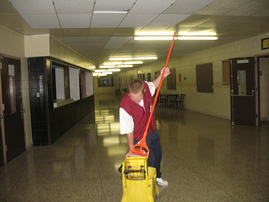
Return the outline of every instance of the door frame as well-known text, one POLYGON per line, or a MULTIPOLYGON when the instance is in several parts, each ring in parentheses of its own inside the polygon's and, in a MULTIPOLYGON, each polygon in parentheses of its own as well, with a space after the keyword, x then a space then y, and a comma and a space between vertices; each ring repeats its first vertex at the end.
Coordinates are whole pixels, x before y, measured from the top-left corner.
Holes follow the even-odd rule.
MULTIPOLYGON (((8 163, 7 162, 6 142, 5 135, 4 118, 2 119, 0 119, 1 129, 1 133, 2 137, 1 136, 0 138, 2 138, 3 151, 4 160, 4 164, 8 163)), ((1 94, 0 101, 0 114, 3 115, 3 102, 2 85, 2 81, 1 77, 2 71, 0 71, 0 96, 1 94)), ((0 54, 0 62, 2 62, 1 60, 4 58, 14 59, 15 60, 19 60, 20 62, 20 69, 21 67, 21 58, 5 54, 1 53, 0 54)), ((25 144, 24 146, 26 151, 26 142, 25 137, 26 139, 25 132, 25 124, 24 120, 25 120, 23 117, 23 122, 24 140, 25 144)), ((23 94, 22 97, 22 106, 24 109, 23 104, 23 94)), ((2 70, 2 66, 0 67, 2 70)), ((22 79, 21 77, 21 81, 22 83, 22 79)), ((2 65, 2 63, 0 64, 2 65)), ((21 93, 22 95, 22 92, 21 93)))
POLYGON ((259 78, 260 69, 259 58, 265 56, 269 56, 269 52, 267 53, 266 53, 254 55, 254 59, 255 73, 255 85, 256 89, 255 91, 256 101, 255 99, 256 103, 256 112, 257 116, 256 121, 256 126, 260 126, 260 76, 259 78))
MULTIPOLYGON (((5 146, 6 145, 5 136, 4 122, 4 118, 2 118, 1 120, 0 118, 1 132, 1 136, 0 138, 2 138, 2 144, 3 156, 4 162, 2 163, 6 164, 7 162, 7 158, 5 146)), ((3 57, 6 57, 2 54, 0 54, 0 64, 1 62, 0 69, 1 69, 0 72, 0 96, 1 94, 0 101, 0 115, 4 116, 3 111, 3 104, 2 87, 2 61, 3 57)))

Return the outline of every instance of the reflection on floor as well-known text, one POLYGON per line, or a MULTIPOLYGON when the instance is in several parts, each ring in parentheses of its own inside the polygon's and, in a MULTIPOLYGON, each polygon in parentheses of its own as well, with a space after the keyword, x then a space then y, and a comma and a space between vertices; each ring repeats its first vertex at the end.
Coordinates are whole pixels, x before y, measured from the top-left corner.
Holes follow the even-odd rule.
MULTIPOLYGON (((172 108, 156 107, 155 112, 158 130, 160 134, 163 152, 162 170, 163 176, 169 183, 169 187, 160 187, 160 197, 155 201, 164 202, 187 201, 243 201, 269 201, 269 125, 266 121, 261 127, 249 126, 231 126, 230 121, 189 111, 172 108)), ((71 201, 81 202, 86 201, 95 202, 115 202, 121 200, 122 192, 121 176, 117 169, 123 160, 127 147, 125 136, 119 135, 119 118, 118 114, 119 98, 110 95, 108 96, 95 96, 95 111, 74 127, 53 145, 48 147, 34 147, 0 168, 0 201, 24 201, 43 202, 62 201, 67 202, 71 201)))

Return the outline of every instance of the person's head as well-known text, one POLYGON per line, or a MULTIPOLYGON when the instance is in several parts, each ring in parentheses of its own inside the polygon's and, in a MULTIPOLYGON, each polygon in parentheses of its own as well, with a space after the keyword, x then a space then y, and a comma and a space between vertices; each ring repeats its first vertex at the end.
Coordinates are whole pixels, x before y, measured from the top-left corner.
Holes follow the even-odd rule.
POLYGON ((142 81, 138 80, 134 80, 130 82, 128 86, 129 95, 131 99, 132 100, 136 103, 139 103, 143 98, 145 90, 144 85, 144 83, 142 81))

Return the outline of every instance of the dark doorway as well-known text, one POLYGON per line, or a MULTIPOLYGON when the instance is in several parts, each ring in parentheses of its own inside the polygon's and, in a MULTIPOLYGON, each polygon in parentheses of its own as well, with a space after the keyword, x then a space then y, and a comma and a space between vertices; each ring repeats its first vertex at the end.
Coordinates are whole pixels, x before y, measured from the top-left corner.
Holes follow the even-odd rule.
POLYGON ((254 57, 250 57, 246 58, 238 58, 230 59, 231 77, 231 83, 230 87, 231 93, 231 121, 232 125, 256 125, 256 121, 255 98, 255 74, 254 57))
POLYGON ((1 112, 3 115, 4 127, 4 131, 5 141, 5 145, 6 152, 7 162, 11 160, 20 154, 25 151, 25 139, 23 119, 23 111, 21 87, 21 67, 20 60, 5 57, 4 56, 2 60, 1 79, 2 89, 3 109, 1 112))
MULTIPOLYGON (((0 167, 4 165, 4 154, 3 150, 4 146, 3 148, 2 132, 2 128, 0 123, 0 167)), ((0 115, 1 117, 3 116, 1 115, 0 115)))

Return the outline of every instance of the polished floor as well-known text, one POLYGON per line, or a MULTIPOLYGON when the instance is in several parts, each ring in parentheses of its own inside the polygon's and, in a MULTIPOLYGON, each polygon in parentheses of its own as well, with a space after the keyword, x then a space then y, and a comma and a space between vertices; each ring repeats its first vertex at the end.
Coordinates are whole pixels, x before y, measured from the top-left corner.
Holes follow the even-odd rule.
MULTIPOLYGON (((189 111, 172 108, 156 107, 155 114, 163 151, 162 172, 163 176, 170 184, 166 187, 160 187, 160 195, 155 202, 175 202, 179 201, 198 202, 241 202, 269 202, 269 122, 264 122, 261 127, 249 126, 231 126, 230 121, 189 111)), ((93 202, 121 202, 122 190, 121 174, 117 171, 127 151, 126 137, 119 135, 119 118, 118 113, 119 99, 113 95, 107 96, 95 96, 95 112, 90 114, 50 147, 33 147, 0 168, 0 201, 21 202, 82 202, 86 201, 93 202)))

